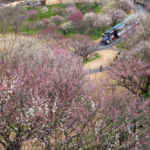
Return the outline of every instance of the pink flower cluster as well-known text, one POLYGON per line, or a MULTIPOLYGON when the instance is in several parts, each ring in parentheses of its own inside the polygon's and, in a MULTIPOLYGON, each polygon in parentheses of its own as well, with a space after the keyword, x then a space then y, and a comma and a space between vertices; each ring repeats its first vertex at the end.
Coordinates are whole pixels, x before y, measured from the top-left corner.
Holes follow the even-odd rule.
POLYGON ((78 10, 74 7, 69 7, 67 10, 68 14, 69 12, 69 18, 68 16, 69 20, 71 20, 73 22, 78 22, 82 20, 83 18, 83 14, 78 10))

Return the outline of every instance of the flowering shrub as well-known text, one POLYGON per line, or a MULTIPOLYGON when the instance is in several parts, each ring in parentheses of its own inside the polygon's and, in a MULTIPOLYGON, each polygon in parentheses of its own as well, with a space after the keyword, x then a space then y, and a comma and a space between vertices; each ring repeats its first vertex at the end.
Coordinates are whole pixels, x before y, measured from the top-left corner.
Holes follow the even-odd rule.
POLYGON ((58 47, 59 43, 58 45, 58 40, 61 41, 64 39, 64 35, 60 33, 59 33, 55 31, 59 28, 55 26, 57 25, 55 25, 51 24, 48 28, 40 30, 40 32, 38 36, 38 38, 45 41, 52 47, 58 47))
POLYGON ((123 10, 119 9, 111 9, 108 13, 112 19, 113 24, 119 23, 120 22, 124 20, 127 16, 127 15, 123 10))
POLYGON ((91 12, 84 14, 83 19, 83 21, 85 21, 91 28, 94 22, 95 22, 97 18, 96 19, 96 14, 92 12, 91 12))
POLYGON ((113 69, 110 73, 114 80, 116 80, 119 85, 124 87, 126 88, 134 94, 136 95, 139 94, 139 95, 141 94, 143 95, 148 89, 150 73, 149 70, 150 69, 149 64, 147 64, 143 62, 139 59, 135 59, 134 57, 128 56, 130 57, 126 57, 126 59, 123 57, 115 63, 113 69), (140 71, 141 70, 143 71, 140 71))
POLYGON ((94 27, 99 28, 104 28, 102 27, 108 26, 112 24, 112 20, 110 16, 107 14, 101 14, 97 16, 97 18, 94 23, 94 27))
POLYGON ((58 25, 64 22, 65 21, 64 17, 60 16, 52 16, 50 19, 51 24, 52 23, 56 23, 54 24, 58 25))
POLYGON ((148 40, 150 36, 150 27, 149 29, 150 23, 150 19, 149 21, 150 14, 146 13, 148 14, 143 14, 140 16, 141 24, 142 28, 141 26, 142 30, 141 28, 141 35, 140 33, 141 39, 146 40, 148 40))
POLYGON ((69 16, 68 19, 72 21, 74 23, 78 23, 82 20, 83 16, 81 12, 78 10, 73 11, 69 16))
POLYGON ((55 16, 56 15, 61 16, 65 16, 66 14, 66 10, 63 8, 61 8, 53 7, 51 10, 52 15, 55 16))
POLYGON ((74 5, 70 5, 72 6, 68 6, 66 9, 66 11, 68 14, 69 15, 75 12, 77 9, 74 5))
POLYGON ((45 21, 41 20, 42 21, 34 21, 25 23, 24 26, 27 30, 40 29, 46 28, 48 25, 45 21))
POLYGON ((146 10, 149 11, 150 11, 150 3, 149 1, 146 5, 146 10))
POLYGON ((131 1, 129 0, 116 0, 114 4, 114 6, 115 8, 120 9, 126 12, 127 13, 131 13, 129 12, 133 9, 133 5, 131 1))
POLYGON ((145 62, 149 63, 150 61, 150 46, 149 41, 143 41, 139 42, 136 46, 135 44, 135 47, 130 50, 127 54, 128 57, 130 55, 135 57, 136 58, 141 59, 145 62))
POLYGON ((50 22, 51 21, 47 18, 44 18, 42 19, 43 23, 44 23, 48 25, 50 22))
POLYGON ((73 29, 74 29, 71 21, 67 21, 69 22, 66 22, 62 24, 61 23, 60 30, 62 30, 64 34, 68 34, 66 33, 73 31, 73 29))
POLYGON ((87 36, 80 35, 76 35, 72 37, 72 42, 71 40, 69 44, 70 46, 71 47, 72 47, 75 54, 82 57, 84 62, 85 61, 86 61, 88 57, 88 55, 92 52, 88 49, 94 44, 90 41, 92 40, 87 36))
POLYGON ((73 10, 68 17, 68 18, 72 23, 74 29, 75 27, 76 31, 80 31, 80 28, 82 28, 82 21, 83 17, 82 13, 78 10, 73 8, 73 10))
POLYGON ((26 21, 27 17, 28 17, 27 12, 24 8, 16 6, 17 7, 9 7, 5 8, 4 6, 4 8, 0 8, 0 32, 7 32, 11 30, 15 31, 13 32, 18 32, 21 27, 22 24, 26 21))
POLYGON ((136 44, 140 42, 141 41, 146 40, 144 41, 149 40, 150 31, 149 28, 150 22, 148 18, 149 18, 149 14, 141 13, 140 14, 137 19, 138 20, 134 20, 139 22, 139 25, 138 25, 132 30, 133 31, 126 34, 128 38, 127 37, 124 41, 124 47, 128 49, 130 49, 136 46, 136 44))
POLYGON ((30 10, 29 9, 28 14, 29 19, 34 20, 36 19, 37 15, 37 11, 33 9, 34 10, 30 10))

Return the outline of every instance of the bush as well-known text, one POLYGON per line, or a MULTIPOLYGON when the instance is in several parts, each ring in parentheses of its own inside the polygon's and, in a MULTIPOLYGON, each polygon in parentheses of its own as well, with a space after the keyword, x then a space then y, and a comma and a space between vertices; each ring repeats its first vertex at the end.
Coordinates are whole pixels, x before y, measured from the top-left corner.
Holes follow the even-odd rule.
POLYGON ((77 27, 78 31, 84 33, 82 32, 87 33, 88 33, 88 34, 92 32, 94 30, 93 25, 93 24, 96 19, 96 14, 92 12, 90 12, 85 14, 84 13, 83 19, 77 27))
POLYGON ((82 57, 83 59, 83 61, 87 61, 88 56, 91 52, 89 48, 91 48, 89 47, 93 45, 94 44, 90 41, 92 40, 87 36, 81 35, 75 35, 71 38, 72 40, 73 41, 68 44, 72 47, 75 54, 82 57))
POLYGON ((68 19, 74 23, 77 23, 81 21, 83 17, 82 13, 78 10, 73 11, 69 16, 68 19))
POLYGON ((135 56, 133 55, 127 55, 122 57, 117 61, 114 63, 114 67, 112 67, 112 73, 110 73, 112 77, 118 84, 119 85, 126 88, 134 94, 142 95, 146 92, 147 88, 150 83, 150 77, 149 70, 150 68, 148 63, 143 62, 141 58, 135 58, 135 56))
POLYGON ((146 40, 144 41, 149 40, 150 36, 150 29, 149 31, 150 22, 148 18, 149 18, 149 15, 144 13, 144 14, 141 13, 137 19, 138 20, 134 20, 139 22, 139 25, 136 26, 133 31, 126 34, 126 38, 124 40, 124 47, 130 49, 133 47, 135 47, 137 43, 139 43, 141 41, 146 40))
POLYGON ((117 0, 116 2, 115 0, 114 6, 116 9, 120 9, 126 12, 127 14, 130 13, 133 8, 133 5, 131 1, 129 0, 117 0))
POLYGON ((150 63, 150 46, 149 41, 142 41, 138 43, 134 48, 129 51, 127 55, 130 56, 130 55, 135 57, 137 60, 137 58, 142 60, 147 63, 150 63))
POLYGON ((150 37, 150 27, 149 29, 150 23, 150 19, 149 21, 150 14, 144 14, 140 16, 141 25, 142 31, 141 33, 140 31, 141 40, 143 37, 144 40, 148 40, 150 37))
POLYGON ((83 22, 84 21, 90 26, 88 27, 92 27, 94 22, 95 22, 97 18, 96 19, 96 14, 92 12, 91 12, 84 14, 83 18, 83 22))
POLYGON ((150 11, 150 3, 149 1, 146 5, 146 10, 149 11, 150 11))
POLYGON ((42 29, 47 27, 49 25, 46 24, 42 21, 33 21, 31 22, 26 22, 28 23, 24 24, 24 28, 29 31, 31 30, 38 29, 42 29))
POLYGON ((97 17, 96 21, 94 23, 94 27, 97 28, 104 28, 106 26, 110 26, 112 24, 112 20, 110 16, 107 14, 99 14, 97 17))
POLYGON ((51 12, 54 17, 56 15, 61 16, 65 16, 66 14, 66 12, 64 8, 60 8, 54 7, 52 9, 51 7, 51 12))
POLYGON ((65 21, 65 18, 61 16, 52 16, 50 19, 51 24, 52 23, 56 23, 54 24, 59 25, 65 21))
MULTIPOLYGON (((51 47, 59 47, 59 42, 57 41, 63 41, 64 37, 64 35, 58 32, 57 33, 58 27, 51 25, 51 26, 45 29, 40 30, 40 32, 38 36, 38 38, 43 40, 47 42, 51 47)), ((63 48, 65 48, 64 46, 63 48)))
POLYGON ((29 19, 32 20, 36 20, 37 19, 37 15, 38 15, 37 11, 33 9, 34 10, 29 10, 28 13, 29 19))
POLYGON ((64 24, 61 24, 60 29, 63 33, 65 35, 69 33, 71 33, 75 31, 74 27, 73 26, 71 21, 67 21, 69 22, 65 22, 64 24))
POLYGON ((123 10, 119 9, 111 9, 108 13, 112 19, 113 24, 116 24, 124 20, 127 16, 127 15, 123 10))
POLYGON ((66 10, 67 14, 69 15, 76 11, 77 9, 74 4, 67 6, 65 10, 66 10))
POLYGON ((6 8, 0 8, 0 32, 7 32, 11 30, 15 31, 13 32, 18 32, 21 27, 21 26, 27 18, 28 17, 27 13, 24 8, 20 7, 8 7, 6 8))

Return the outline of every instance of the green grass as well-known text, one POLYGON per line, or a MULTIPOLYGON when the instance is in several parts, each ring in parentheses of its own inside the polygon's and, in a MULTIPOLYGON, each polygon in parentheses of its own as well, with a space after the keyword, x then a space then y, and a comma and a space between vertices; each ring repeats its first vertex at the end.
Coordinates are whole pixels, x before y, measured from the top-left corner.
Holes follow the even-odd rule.
POLYGON ((53 7, 51 6, 48 7, 48 12, 44 13, 41 12, 41 8, 37 8, 34 10, 38 13, 37 14, 34 18, 29 18, 28 21, 38 21, 44 18, 50 18, 52 15, 51 8, 53 7))
POLYGON ((96 40, 100 38, 104 32, 106 32, 109 28, 110 30, 111 26, 105 26, 104 28, 100 29, 92 29, 94 30, 89 33, 86 33, 86 31, 84 32, 79 32, 74 29, 71 29, 67 31, 66 31, 65 35, 62 31, 58 30, 56 31, 59 32, 63 34, 64 34, 65 37, 71 37, 73 35, 77 34, 81 34, 90 36, 92 40, 96 40))
POLYGON ((100 12, 101 8, 100 9, 97 3, 75 3, 76 7, 84 14, 87 12, 91 12, 91 11, 96 13, 100 12))
POLYGON ((104 5, 101 10, 100 12, 103 13, 107 12, 109 9, 113 7, 114 1, 112 0, 108 2, 107 5, 104 5))
POLYGON ((68 38, 66 37, 71 37, 72 35, 79 34, 76 30, 72 29, 68 29, 65 33, 65 35, 64 32, 60 30, 56 30, 57 33, 60 33, 64 35, 65 36, 64 37, 68 38))
POLYGON ((30 30, 32 29, 28 30, 27 28, 23 27, 24 28, 21 28, 19 32, 24 33, 30 35, 34 35, 39 33, 41 29, 34 29, 30 30))
POLYGON ((95 60, 101 57, 100 56, 97 52, 94 56, 88 58, 87 61, 86 61, 82 63, 86 64, 95 60))
POLYGON ((96 40, 100 38, 104 32, 106 32, 109 28, 110 30, 111 26, 105 26, 104 28, 100 29, 95 29, 88 35, 94 40, 96 40))
MULTIPOLYGON (((35 19, 29 18, 29 21, 36 21, 40 20, 44 18, 49 18, 58 14, 53 14, 52 9, 53 8, 55 8, 53 7, 60 9, 58 8, 62 8, 65 9, 67 5, 62 3, 58 3, 60 4, 55 4, 48 6, 47 5, 48 11, 49 12, 43 13, 41 12, 41 8, 36 8, 33 10, 37 11, 37 16, 36 14, 35 19)), ((30 8, 27 8, 25 9, 30 10, 30 8)))
POLYGON ((123 42, 121 42, 115 46, 119 49, 128 50, 125 46, 125 43, 123 42))

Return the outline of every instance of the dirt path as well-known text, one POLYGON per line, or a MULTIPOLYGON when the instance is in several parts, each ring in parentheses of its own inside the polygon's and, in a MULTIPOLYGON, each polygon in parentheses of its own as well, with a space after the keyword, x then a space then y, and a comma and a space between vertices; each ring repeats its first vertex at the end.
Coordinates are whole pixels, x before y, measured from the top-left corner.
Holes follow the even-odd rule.
POLYGON ((88 63, 83 67, 86 69, 93 69, 97 68, 101 65, 106 66, 110 64, 113 60, 113 58, 117 55, 117 51, 112 50, 110 49, 111 50, 106 50, 96 51, 96 54, 97 52, 100 56, 100 58, 88 63))
MULTIPOLYGON (((97 52, 100 56, 101 57, 91 62, 87 63, 84 67, 86 69, 94 69, 99 67, 100 65, 105 66, 109 65, 113 60, 113 58, 117 55, 117 51, 115 51, 111 49, 106 49, 108 50, 104 49, 106 50, 96 51, 96 54, 97 52)), ((105 72, 100 72, 91 74, 86 77, 89 78, 94 84, 95 85, 97 86, 99 84, 100 80, 104 80, 104 79, 107 75, 107 71, 103 71, 105 72)))

